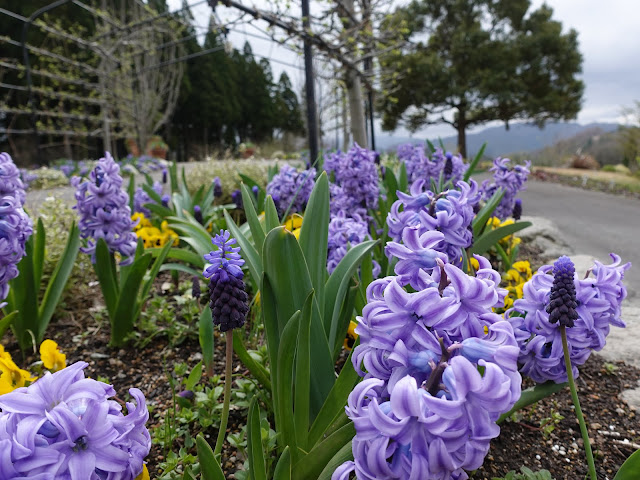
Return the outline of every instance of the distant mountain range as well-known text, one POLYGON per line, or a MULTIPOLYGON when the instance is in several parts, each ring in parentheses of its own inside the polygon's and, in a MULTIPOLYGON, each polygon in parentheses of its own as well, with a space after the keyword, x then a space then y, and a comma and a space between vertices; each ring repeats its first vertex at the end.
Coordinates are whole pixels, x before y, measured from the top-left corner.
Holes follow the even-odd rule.
MULTIPOLYGON (((532 125, 520 123, 510 125, 510 129, 506 130, 503 126, 490 127, 478 132, 467 135, 467 148, 470 158, 481 148, 483 142, 488 143, 485 152, 486 157, 508 156, 512 154, 539 151, 560 141, 577 136, 586 131, 592 131, 597 129, 602 133, 617 131, 620 125, 612 123, 594 123, 583 125, 576 123, 549 123, 542 130, 532 125)), ((395 150, 398 145, 406 143, 420 143, 424 141, 416 137, 398 137, 384 133, 376 136, 376 146, 378 150, 385 151, 395 150)), ((446 148, 453 151, 457 150, 457 136, 450 136, 441 139, 446 148)), ((438 146, 440 139, 429 139, 438 146)))

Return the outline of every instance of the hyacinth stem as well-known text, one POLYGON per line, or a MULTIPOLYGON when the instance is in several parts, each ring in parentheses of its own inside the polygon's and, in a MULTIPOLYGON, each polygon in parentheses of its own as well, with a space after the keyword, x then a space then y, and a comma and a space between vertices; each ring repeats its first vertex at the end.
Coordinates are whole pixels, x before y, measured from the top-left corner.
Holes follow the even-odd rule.
POLYGON ((230 399, 231 395, 232 375, 233 340, 233 330, 231 328, 225 332, 226 348, 225 373, 225 382, 223 406, 220 427, 215 446, 214 454, 217 458, 220 454, 224 443, 225 437, 229 414, 230 399))
POLYGON ((573 376, 568 347, 566 332, 566 328, 561 325, 560 330, 562 341, 565 364, 571 395, 575 408, 576 415, 578 419, 583 440, 586 455, 589 469, 589 473, 591 480, 597 480, 597 478, 592 450, 587 429, 581 409, 577 392, 577 390, 573 376))

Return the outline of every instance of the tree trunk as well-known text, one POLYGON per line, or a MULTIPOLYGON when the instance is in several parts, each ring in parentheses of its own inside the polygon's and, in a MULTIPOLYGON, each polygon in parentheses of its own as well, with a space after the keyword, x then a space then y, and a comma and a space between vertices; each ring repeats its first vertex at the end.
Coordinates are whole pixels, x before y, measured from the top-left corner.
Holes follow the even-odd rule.
MULTIPOLYGON (((356 72, 352 70, 346 70, 345 75, 345 81, 349 106, 351 125, 351 130, 353 142, 357 143, 362 147, 368 147, 366 127, 366 121, 364 107, 364 101, 360 79, 356 72)), ((351 16, 355 18, 354 0, 343 0, 342 3, 343 8, 350 12, 351 16)), ((347 20, 346 29, 350 26, 347 20)))
POLYGON ((458 116, 456 126, 458 133, 458 146, 459 152, 463 158, 467 158, 466 139, 466 113, 464 108, 459 107, 458 112, 458 116))
POLYGON ((349 126, 347 106, 346 96, 344 90, 340 88, 342 100, 341 98, 342 122, 342 144, 343 142, 342 150, 345 152, 349 150, 350 141, 349 140, 349 126))
POLYGON ((352 140, 362 147, 368 147, 364 106, 361 84, 360 80, 356 72, 349 70, 346 74, 346 85, 351 125, 352 140))

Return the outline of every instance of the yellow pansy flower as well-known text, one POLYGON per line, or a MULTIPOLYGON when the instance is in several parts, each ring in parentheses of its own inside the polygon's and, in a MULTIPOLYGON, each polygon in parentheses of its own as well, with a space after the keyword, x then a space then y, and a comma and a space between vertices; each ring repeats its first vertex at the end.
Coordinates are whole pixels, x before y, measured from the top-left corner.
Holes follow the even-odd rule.
POLYGON ((59 351, 57 343, 52 340, 48 339, 43 341, 40 347, 40 354, 44 367, 53 372, 60 370, 66 367, 66 355, 59 351))
POLYGON ((11 392, 17 388, 25 386, 29 383, 34 381, 37 379, 31 376, 30 372, 21 369, 15 364, 11 358, 8 359, 4 358, 0 358, 0 395, 11 392))
POLYGON ((134 226, 134 233, 143 228, 150 227, 152 226, 152 225, 145 215, 139 212, 135 212, 131 217, 132 220, 135 224, 137 221, 137 225, 134 226))
POLYGON ((150 480, 150 476, 147 468, 146 465, 143 465, 143 471, 137 476, 135 480, 150 480))
POLYGON ((298 239, 300 234, 303 218, 300 214, 295 213, 290 215, 284 223, 285 229, 289 231, 298 239))
POLYGON ((359 324, 353 321, 350 321, 350 323, 344 343, 344 348, 350 352, 358 337, 358 335, 355 331, 356 326, 359 324))

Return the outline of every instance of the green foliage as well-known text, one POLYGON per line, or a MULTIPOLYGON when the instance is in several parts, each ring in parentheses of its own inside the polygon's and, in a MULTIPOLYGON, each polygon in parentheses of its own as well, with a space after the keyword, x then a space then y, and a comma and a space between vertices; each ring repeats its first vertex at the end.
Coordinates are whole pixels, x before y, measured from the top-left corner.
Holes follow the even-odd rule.
POLYGON ((537 472, 534 472, 528 468, 523 466, 520 470, 522 472, 520 473, 513 471, 508 472, 504 477, 493 477, 492 480, 554 480, 550 473, 546 470, 542 470, 537 472))
MULTIPOLYGON (((60 300, 78 253, 80 244, 79 231, 76 225, 72 224, 68 234, 67 242, 50 277, 42 296, 41 289, 43 278, 46 238, 46 232, 43 222, 39 219, 35 232, 27 241, 25 246, 26 254, 18 264, 19 276, 9 282, 10 288, 7 304, 4 309, 5 316, 17 311, 13 317, 11 326, 20 347, 25 354, 31 347, 36 348, 43 340, 50 321, 60 300)), ((7 324, 0 326, 0 335, 6 330, 7 324)))
POLYGON ((620 469, 617 473, 613 480, 634 480, 640 477, 640 451, 636 451, 624 462, 620 469))
POLYGON ((445 122, 458 130, 458 144, 462 155, 466 155, 465 131, 469 126, 482 124, 492 120, 509 121, 528 118, 541 127, 548 120, 575 118, 579 110, 584 86, 575 76, 581 72, 582 57, 578 50, 577 32, 573 30, 563 34, 561 23, 552 19, 552 9, 546 5, 528 13, 530 0, 478 1, 430 0, 413 2, 407 7, 398 9, 393 19, 387 21, 387 28, 393 28, 400 20, 408 23, 411 32, 407 37, 419 37, 402 50, 389 52, 380 59, 383 68, 398 71, 398 75, 384 79, 383 90, 392 94, 382 95, 383 127, 391 130, 404 121, 410 130, 415 130, 423 125, 445 122), (445 116, 450 109, 455 111, 453 118, 445 116), (423 41, 425 31, 429 33, 428 39, 423 41))
MULTIPOLYGON (((241 246, 250 271, 262 279, 260 289, 270 368, 273 408, 279 449, 282 453, 277 467, 285 478, 308 478, 317 478, 328 463, 353 437, 353 428, 344 415, 343 409, 347 396, 359 378, 348 360, 336 381, 334 369, 336 345, 341 344, 352 313, 354 290, 349 288, 357 267, 365 256, 370 254, 375 242, 366 242, 350 250, 331 276, 327 275, 325 262, 319 252, 327 252, 327 230, 329 203, 328 179, 324 173, 317 181, 309 202, 303 223, 299 241, 282 227, 277 227, 277 219, 260 223, 254 211, 247 210, 248 223, 254 233, 250 238, 227 216, 229 228, 241 246)), ((262 472, 261 464, 250 465, 250 471, 262 472)), ((265 210, 270 211, 271 199, 267 197, 265 210)))
POLYGON ((202 186, 208 186, 215 176, 220 177, 223 189, 223 195, 220 200, 224 204, 231 203, 231 193, 235 190, 240 188, 241 179, 237 173, 241 172, 246 176, 251 178, 259 185, 263 188, 266 186, 269 167, 276 165, 276 161, 256 160, 214 160, 201 164, 190 170, 186 177, 188 187, 190 192, 195 192, 202 186))
POLYGON ((29 190, 49 189, 57 187, 69 186, 69 179, 64 174, 64 173, 58 170, 45 167, 42 167, 35 170, 29 170, 29 173, 37 177, 29 183, 29 190))
POLYGON ((111 343, 115 346, 122 345, 136 324, 151 288, 152 283, 159 272, 161 266, 171 247, 171 243, 167 243, 152 263, 152 254, 143 252, 142 242, 139 241, 134 260, 130 265, 119 267, 119 273, 117 270, 114 256, 103 239, 99 239, 97 243, 94 268, 102 291, 111 325, 111 343))

